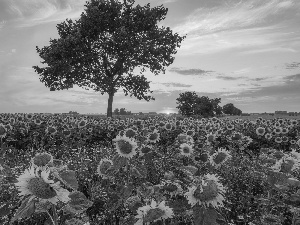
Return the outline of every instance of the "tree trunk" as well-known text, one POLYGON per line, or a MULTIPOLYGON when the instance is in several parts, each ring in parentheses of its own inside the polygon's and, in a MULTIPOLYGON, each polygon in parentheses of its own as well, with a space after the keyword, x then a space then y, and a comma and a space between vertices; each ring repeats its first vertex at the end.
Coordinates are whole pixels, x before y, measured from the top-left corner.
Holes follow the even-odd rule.
POLYGON ((107 117, 112 117, 112 106, 114 93, 112 92, 110 93, 109 94, 108 102, 107 113, 107 117))

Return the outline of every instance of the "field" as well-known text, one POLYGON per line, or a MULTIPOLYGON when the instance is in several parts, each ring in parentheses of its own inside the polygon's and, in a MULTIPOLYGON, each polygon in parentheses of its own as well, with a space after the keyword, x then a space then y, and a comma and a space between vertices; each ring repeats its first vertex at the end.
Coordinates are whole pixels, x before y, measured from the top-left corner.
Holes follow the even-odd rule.
POLYGON ((240 117, 194 119, 181 117, 161 117, 105 118, 84 116, 23 114, 0 114, 0 138, 1 142, 0 159, 0 224, 24 225, 29 224, 79 225, 114 224, 199 225, 238 224, 261 225, 274 224, 295 225, 300 223, 300 124, 299 117, 276 118, 240 117))

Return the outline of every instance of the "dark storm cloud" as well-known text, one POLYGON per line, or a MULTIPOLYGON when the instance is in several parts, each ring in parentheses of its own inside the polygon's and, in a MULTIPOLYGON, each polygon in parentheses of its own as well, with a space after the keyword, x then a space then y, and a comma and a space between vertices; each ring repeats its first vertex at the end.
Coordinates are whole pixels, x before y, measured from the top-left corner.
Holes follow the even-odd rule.
POLYGON ((286 65, 285 63, 286 69, 292 70, 290 69, 295 69, 300 68, 300 62, 294 62, 290 63, 286 63, 286 65))
POLYGON ((205 75, 209 73, 213 72, 215 71, 208 71, 200 69, 183 69, 176 67, 174 67, 169 70, 170 72, 174 72, 182 75, 205 75))

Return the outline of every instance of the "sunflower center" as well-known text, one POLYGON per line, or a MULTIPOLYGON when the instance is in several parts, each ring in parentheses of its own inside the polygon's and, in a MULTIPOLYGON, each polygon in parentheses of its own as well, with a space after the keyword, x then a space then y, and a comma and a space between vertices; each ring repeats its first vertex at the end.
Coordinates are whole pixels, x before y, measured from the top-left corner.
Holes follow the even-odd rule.
POLYGON ((142 148, 141 151, 141 152, 145 154, 150 152, 152 149, 149 147, 146 146, 142 148))
POLYGON ((51 155, 47 154, 43 154, 35 156, 33 161, 36 166, 44 166, 48 164, 46 163, 49 163, 51 159, 51 155))
POLYGON ((132 130, 127 130, 125 134, 127 137, 132 138, 135 136, 135 132, 132 130))
POLYGON ((190 149, 188 147, 184 147, 183 150, 184 153, 190 153, 190 149))
POLYGON ((128 142, 124 140, 120 140, 116 143, 118 143, 119 148, 121 152, 121 153, 126 154, 128 154, 132 152, 132 145, 128 142))
POLYGON ((44 199, 49 199, 55 197, 57 194, 55 190, 47 183, 41 178, 33 178, 29 180, 27 188, 32 192, 33 196, 34 195, 37 197, 44 199))
POLYGON ((227 155, 225 153, 221 152, 220 152, 214 157, 213 161, 217 164, 220 164, 221 163, 226 159, 227 155))
POLYGON ((218 189, 217 185, 214 181, 210 180, 208 180, 206 186, 202 186, 202 190, 203 189, 202 191, 200 186, 197 187, 197 188, 194 192, 193 196, 201 201, 207 201, 211 200, 216 197, 218 196, 218 189))
POLYGON ((149 135, 149 139, 154 141, 155 140, 157 139, 158 135, 157 133, 153 133, 149 135))
POLYGON ((143 220, 143 222, 148 223, 146 222, 151 222, 156 220, 163 216, 165 213, 164 211, 158 208, 153 208, 155 209, 150 209, 145 216, 143 220))

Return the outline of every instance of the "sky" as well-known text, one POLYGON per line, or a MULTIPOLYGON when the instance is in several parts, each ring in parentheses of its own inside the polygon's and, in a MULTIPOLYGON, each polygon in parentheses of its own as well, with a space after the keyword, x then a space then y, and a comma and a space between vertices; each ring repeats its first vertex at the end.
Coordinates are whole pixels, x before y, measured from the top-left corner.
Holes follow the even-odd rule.
MULTIPOLYGON (((277 110, 295 111, 300 112, 300 0, 136 0, 135 4, 145 5, 150 2, 151 7, 162 5, 169 10, 165 20, 159 22, 159 26, 170 27, 173 32, 186 37, 177 50, 173 64, 166 68, 166 72, 156 76, 149 71, 144 72, 145 77, 150 81, 150 88, 153 92, 154 101, 139 100, 134 97, 125 96, 121 88, 115 95, 112 108, 124 108, 128 111, 135 112, 154 112, 173 113, 178 111, 176 100, 181 92, 195 91, 198 96, 207 96, 211 98, 221 98, 221 106, 231 102, 245 113, 273 112, 277 110)), ((36 51, 36 45, 40 48, 49 45, 50 39, 60 38, 55 25, 68 19, 77 20, 85 8, 85 0, 0 0, 0 113, 59 113, 73 111, 81 113, 106 113, 108 94, 102 95, 98 92, 88 91, 76 86, 72 89, 60 91, 50 91, 39 79, 32 66, 39 65, 42 60, 36 51)))

